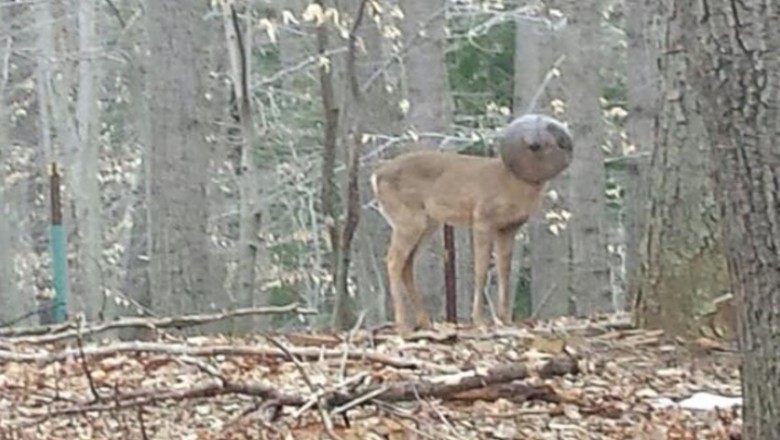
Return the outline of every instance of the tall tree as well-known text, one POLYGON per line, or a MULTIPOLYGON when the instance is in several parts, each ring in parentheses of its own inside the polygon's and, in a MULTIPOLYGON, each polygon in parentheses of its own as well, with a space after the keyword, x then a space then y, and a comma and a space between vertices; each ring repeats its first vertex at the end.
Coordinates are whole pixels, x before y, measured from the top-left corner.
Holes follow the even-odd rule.
POLYGON ((631 304, 631 300, 638 286, 641 254, 640 247, 646 217, 644 208, 647 197, 645 181, 649 154, 652 149, 656 111, 660 84, 656 61, 656 52, 652 38, 653 34, 654 17, 652 3, 648 0, 635 0, 627 3, 626 23, 627 53, 628 66, 627 77, 627 86, 628 116, 627 127, 630 141, 634 148, 629 159, 625 162, 627 169, 627 177, 622 184, 625 190, 624 222, 626 238, 625 267, 628 279, 628 293, 627 304, 631 304))
MULTIPOLYGON (((572 310, 569 287, 569 260, 570 230, 559 227, 561 222, 551 222, 544 217, 546 212, 560 213, 568 204, 567 192, 570 170, 566 169, 558 178, 548 184, 540 213, 530 219, 527 228, 529 234, 531 285, 531 316, 543 318, 568 315, 572 310)), ((556 110, 549 105, 553 100, 560 99, 560 84, 555 75, 556 63, 562 54, 560 33, 555 31, 551 21, 544 19, 519 18, 516 22, 514 102, 515 117, 530 112, 552 113, 556 110)))
POLYGON ((7 111, 6 88, 9 82, 10 72, 10 61, 12 46, 12 40, 10 34, 10 28, 7 24, 10 20, 4 16, 3 8, 0 8, 0 218, 4 219, 0 223, 0 304, 9 305, 0 309, 0 322, 6 322, 22 315, 24 311, 20 309, 22 302, 16 298, 17 293, 14 283, 14 277, 12 250, 12 215, 9 186, 6 182, 6 169, 10 153, 8 132, 9 112, 7 111))
POLYGON ((570 205, 573 216, 569 224, 571 236, 571 291, 575 301, 577 314, 584 315, 612 310, 613 306, 609 280, 609 271, 606 254, 606 242, 605 177, 603 144, 605 140, 600 101, 601 95, 600 69, 601 65, 601 29, 603 1, 587 2, 580 0, 573 0, 566 3, 564 11, 568 20, 564 33, 567 58, 563 66, 562 82, 565 94, 566 116, 576 139, 574 157, 569 174, 571 180, 569 189, 570 205))
POLYGON ((235 307, 250 307, 258 303, 256 280, 256 274, 260 244, 258 239, 260 233, 261 213, 257 205, 260 194, 254 142, 257 137, 252 110, 252 98, 249 83, 251 76, 251 56, 252 50, 251 25, 244 31, 234 4, 223 3, 223 20, 230 61, 232 89, 236 98, 242 139, 240 164, 237 172, 240 192, 239 238, 237 246, 238 286, 238 296, 235 307))
POLYGON ((210 147, 207 142, 208 128, 208 107, 206 82, 209 39, 202 18, 207 15, 209 4, 204 2, 182 4, 170 2, 148 1, 146 5, 150 56, 148 80, 149 108, 151 116, 151 143, 149 151, 149 174, 150 281, 154 312, 179 313, 207 308, 213 299, 215 283, 210 274, 207 189, 209 172, 210 147))
POLYGON ((649 209, 642 249, 643 253, 640 284, 635 299, 638 324, 652 328, 663 328, 672 334, 684 334, 694 330, 696 322, 692 317, 702 312, 714 297, 724 294, 730 288, 718 212, 714 197, 712 175, 713 164, 707 152, 709 143, 696 91, 686 77, 688 66, 695 51, 691 30, 697 27, 696 19, 690 12, 694 4, 676 0, 657 1, 657 21, 663 29, 654 33, 659 54, 658 63, 664 87, 655 126, 653 151, 648 173, 649 209))
POLYGON ((80 242, 79 251, 83 305, 87 319, 93 320, 99 317, 105 319, 110 317, 104 315, 114 303, 104 298, 103 274, 101 272, 102 248, 102 208, 98 180, 100 164, 99 157, 98 127, 100 121, 97 103, 99 90, 99 80, 97 56, 100 47, 96 30, 96 1, 81 1, 77 5, 79 58, 78 67, 78 91, 76 101, 75 124, 77 128, 79 155, 78 189, 75 196, 77 203, 77 217, 80 228, 80 242))
POLYGON ((704 116, 717 171, 717 196, 725 229, 725 240, 733 290, 737 298, 739 344, 742 352, 741 376, 744 405, 743 439, 752 440, 780 439, 780 273, 780 95, 780 10, 775 3, 763 0, 711 1, 688 4, 693 10, 684 11, 687 34, 698 34, 700 45, 683 44, 698 61, 688 69, 698 92, 698 108, 704 116))
MULTIPOLYGON (((399 93, 398 80, 395 70, 386 64, 386 60, 393 56, 389 47, 396 42, 383 36, 383 30, 395 25, 387 10, 377 11, 371 10, 371 16, 379 20, 368 20, 357 32, 365 51, 359 50, 360 55, 355 61, 355 74, 364 97, 360 110, 366 133, 370 135, 363 146, 363 156, 375 159, 381 155, 372 153, 386 143, 380 139, 397 134, 400 127, 399 93)), ((383 217, 374 210, 363 208, 355 237, 355 272, 361 307, 366 311, 366 323, 370 325, 378 325, 386 321, 386 301, 389 296, 387 289, 388 284, 384 261, 386 248, 391 230, 383 217)), ((370 184, 370 177, 375 168, 376 162, 370 159, 362 162, 359 179, 360 195, 364 205, 373 197, 370 184)), ((361 0, 351 0, 351 10, 356 10, 361 0)))
MULTIPOLYGON (((420 1, 414 0, 399 0, 404 16, 402 29, 405 40, 406 53, 404 57, 405 90, 409 104, 408 111, 403 122, 404 128, 420 134, 420 143, 429 148, 435 148, 442 139, 436 135, 446 134, 452 121, 452 105, 447 76, 445 61, 446 38, 445 34, 447 1, 443 0, 420 1)), ((416 260, 414 273, 424 274, 418 281, 424 300, 434 319, 441 315, 444 293, 444 281, 442 265, 443 245, 441 230, 436 230, 426 246, 416 251, 421 254, 416 260)), ((463 255, 470 252, 468 236, 459 230, 456 233, 456 245, 459 253, 463 255)), ((472 292, 460 281, 459 292, 472 292)), ((471 302, 461 301, 461 310, 471 302)), ((466 261, 461 256, 458 261, 466 261)))

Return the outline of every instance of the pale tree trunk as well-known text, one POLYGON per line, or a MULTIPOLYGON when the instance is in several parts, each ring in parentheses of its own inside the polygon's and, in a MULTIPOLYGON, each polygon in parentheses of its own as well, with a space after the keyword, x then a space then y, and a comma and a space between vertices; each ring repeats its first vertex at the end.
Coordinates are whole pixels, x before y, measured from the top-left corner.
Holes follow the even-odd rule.
POLYGON ((102 242, 101 202, 98 182, 99 168, 99 146, 97 137, 100 118, 97 105, 96 86, 99 82, 98 64, 95 60, 99 52, 99 47, 96 35, 96 1, 79 1, 78 6, 79 48, 78 77, 78 90, 76 106, 76 122, 79 145, 79 168, 76 194, 77 210, 81 242, 79 259, 81 272, 80 281, 83 291, 81 298, 83 302, 82 307, 88 320, 104 320, 113 318, 105 314, 114 306, 113 301, 106 301, 103 290, 103 276, 101 272, 102 242))
POLYGON ((780 183, 780 60, 777 55, 780 48, 780 11, 770 1, 746 0, 741 2, 709 1, 706 13, 697 5, 688 23, 696 23, 696 27, 683 27, 690 34, 700 34, 699 44, 689 49, 699 57, 688 73, 699 92, 699 106, 705 118, 717 171, 717 196, 723 217, 729 270, 737 304, 739 344, 742 352, 741 376, 744 405, 742 438, 749 440, 780 439, 780 372, 778 368, 780 347, 780 183))
POLYGON ((697 104, 698 96, 685 76, 691 59, 696 49, 689 34, 699 25, 689 10, 694 4, 671 0, 658 2, 658 20, 664 29, 653 33, 659 37, 655 44, 659 49, 659 66, 664 85, 654 137, 655 143, 648 173, 649 213, 642 248, 641 278, 635 302, 638 324, 650 328, 664 328, 669 334, 692 335, 696 325, 694 317, 708 308, 711 299, 728 292, 729 280, 718 213, 713 191, 712 170, 707 133, 697 104))
MULTIPOLYGON (((569 315, 574 311, 571 297, 569 265, 570 257, 570 231, 559 218, 547 218, 547 213, 558 214, 568 210, 569 202, 567 192, 570 171, 567 169, 547 185, 540 211, 529 219, 526 229, 529 235, 531 286, 531 316, 535 318, 547 318, 569 315)), ((554 32, 549 22, 524 19, 517 22, 515 62, 514 106, 515 118, 529 112, 546 113, 561 117, 550 104, 554 99, 561 99, 560 80, 552 73, 563 52, 560 32, 554 32)))
MULTIPOLYGON (((403 62, 405 77, 405 93, 410 105, 403 124, 405 131, 411 130, 420 135, 420 145, 434 149, 440 142, 440 138, 425 133, 444 135, 448 133, 452 118, 452 105, 447 78, 445 59, 446 38, 445 34, 447 1, 441 0, 422 1, 412 0, 401 0, 399 3, 405 17, 402 28, 404 39, 408 46, 403 62)), ((416 282, 424 299, 424 303, 432 318, 436 320, 443 316, 445 294, 443 262, 444 252, 442 228, 437 228, 417 252, 414 268, 416 282)), ((463 274, 471 274, 473 267, 461 264, 468 259, 461 256, 471 254, 469 232, 457 227, 455 231, 455 243, 457 255, 458 291, 463 293, 458 302, 459 308, 469 310, 473 288, 468 290, 468 282, 463 274)))
MULTIPOLYGON (((4 304, 0 309, 0 324, 17 319, 27 311, 22 308, 28 303, 22 300, 16 287, 13 254, 14 245, 11 239, 17 226, 11 224, 18 219, 13 215, 10 197, 10 189, 6 179, 6 162, 10 154, 10 147, 8 125, 9 114, 7 110, 6 95, 6 87, 9 82, 12 41, 10 36, 0 39, 0 304, 4 304)), ((2 7, 0 7, 0 36, 8 35, 10 29, 4 16, 2 7)))
POLYGON ((569 172, 571 180, 569 192, 572 215, 569 225, 571 232, 571 290, 576 306, 576 315, 586 315, 613 310, 613 304, 606 250, 606 237, 607 225, 605 203, 604 134, 600 101, 601 82, 599 74, 601 54, 601 1, 586 2, 578 0, 569 4, 566 10, 568 23, 564 31, 565 35, 567 59, 562 67, 562 78, 565 94, 566 112, 565 116, 575 137, 574 157, 569 172))
MULTIPOLYGON (((142 163, 134 190, 134 200, 130 208, 132 226, 129 233, 125 262, 125 277, 122 283, 122 291, 133 303, 137 314, 144 315, 148 313, 152 305, 149 276, 149 256, 151 255, 148 219, 148 203, 150 199, 149 181, 151 162, 151 120, 147 95, 145 90, 146 76, 149 69, 149 60, 145 50, 148 46, 147 32, 142 28, 137 32, 136 43, 141 50, 128 50, 128 70, 127 77, 131 108, 130 112, 133 123, 133 129, 139 146, 142 163)), ((120 333, 132 339, 141 337, 144 332, 133 330, 120 333)))
MULTIPOLYGON (((255 147, 254 142, 257 137, 253 120, 249 85, 251 60, 252 24, 246 25, 246 33, 243 33, 237 13, 232 5, 224 3, 223 8, 224 27, 231 67, 231 80, 239 111, 242 137, 241 156, 238 174, 240 194, 239 237, 237 245, 238 287, 237 296, 234 300, 234 307, 249 307, 260 305, 256 293, 256 272, 258 260, 258 254, 261 244, 258 239, 260 231, 261 215, 258 205, 260 195, 259 178, 255 158, 255 147)), ((250 330, 258 321, 251 318, 245 318, 244 323, 239 329, 250 330)))
MULTIPOLYGON (((390 234, 389 226, 382 216, 367 205, 373 196, 370 184, 370 176, 377 164, 375 154, 361 165, 359 180, 360 198, 362 202, 361 217, 356 230, 354 257, 356 281, 361 311, 365 311, 366 316, 365 321, 367 326, 375 326, 384 323, 387 318, 386 301, 389 295, 385 262, 385 253, 390 234)), ((359 109, 353 106, 354 111, 360 111, 364 129, 367 134, 396 135, 400 127, 400 119, 398 87, 391 78, 393 71, 377 72, 386 67, 385 62, 391 55, 388 49, 389 42, 383 38, 375 22, 367 17, 358 32, 367 52, 357 51, 360 55, 356 60, 355 73, 364 96, 359 109)), ((370 155, 374 149, 379 148, 384 142, 371 140, 362 145, 363 156, 370 155)), ((350 12, 356 10, 361 0, 351 0, 350 12)))
POLYGON ((635 149, 629 153, 630 157, 624 162, 627 169, 626 178, 622 183, 625 190, 623 216, 626 237, 625 244, 625 269, 628 280, 628 290, 625 305, 631 304, 639 283, 641 254, 640 247, 645 224, 647 195, 646 186, 646 178, 648 158, 653 146, 654 127, 660 85, 656 62, 656 51, 652 43, 653 15, 653 3, 648 0, 635 0, 627 3, 626 23, 628 72, 627 79, 628 120, 627 127, 631 144, 635 149))
POLYGON ((146 5, 150 48, 150 70, 148 75, 149 105, 151 117, 149 225, 151 242, 150 277, 153 310, 158 313, 183 313, 210 309, 217 293, 210 271, 207 189, 208 185, 210 148, 206 140, 207 132, 206 109, 210 104, 205 100, 208 51, 208 36, 203 18, 209 10, 207 2, 182 4, 170 2, 148 1, 146 5))

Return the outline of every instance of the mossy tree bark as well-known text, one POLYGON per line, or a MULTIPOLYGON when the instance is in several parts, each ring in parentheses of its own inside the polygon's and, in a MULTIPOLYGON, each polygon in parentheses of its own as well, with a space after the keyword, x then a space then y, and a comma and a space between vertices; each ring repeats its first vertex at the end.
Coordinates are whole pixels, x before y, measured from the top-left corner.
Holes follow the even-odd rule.
POLYGON ((635 299, 637 324, 649 328, 664 328, 669 334, 692 335, 696 328, 695 314, 703 311, 713 298, 729 291, 729 280, 717 207, 714 196, 714 184, 706 128, 702 119, 698 96, 685 74, 695 49, 692 31, 697 25, 689 10, 696 5, 679 0, 664 0, 657 3, 659 29, 655 40, 662 83, 662 90, 655 123, 654 144, 648 175, 649 207, 643 241, 639 284, 635 299))

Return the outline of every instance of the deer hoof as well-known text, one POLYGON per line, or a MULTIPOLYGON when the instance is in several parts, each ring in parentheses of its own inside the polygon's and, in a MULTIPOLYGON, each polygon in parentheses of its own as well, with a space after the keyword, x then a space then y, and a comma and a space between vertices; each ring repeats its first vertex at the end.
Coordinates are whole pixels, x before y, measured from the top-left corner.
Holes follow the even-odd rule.
POLYGON ((431 329, 432 325, 430 318, 426 313, 421 313, 417 315, 416 321, 416 325, 415 330, 426 330, 431 329))

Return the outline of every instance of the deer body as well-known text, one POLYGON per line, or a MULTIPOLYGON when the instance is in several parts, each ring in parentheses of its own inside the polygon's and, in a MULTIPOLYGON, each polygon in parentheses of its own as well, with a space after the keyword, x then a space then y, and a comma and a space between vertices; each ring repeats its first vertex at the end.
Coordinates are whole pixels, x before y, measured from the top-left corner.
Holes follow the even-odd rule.
POLYGON ((506 323, 512 318, 509 308, 509 283, 510 265, 515 236, 519 229, 538 208, 546 181, 568 165, 571 155, 571 143, 568 134, 556 120, 533 114, 534 119, 518 119, 503 133, 501 158, 488 158, 433 151, 412 152, 398 156, 379 167, 372 175, 372 187, 382 213, 393 229, 387 253, 387 269, 397 329, 404 334, 408 329, 405 313, 404 289, 410 298, 415 311, 415 328, 428 328, 430 320, 414 283, 414 257, 424 241, 441 223, 469 227, 473 233, 474 283, 472 322, 481 324, 483 312, 483 294, 491 253, 495 251, 499 290, 497 318, 506 323))

